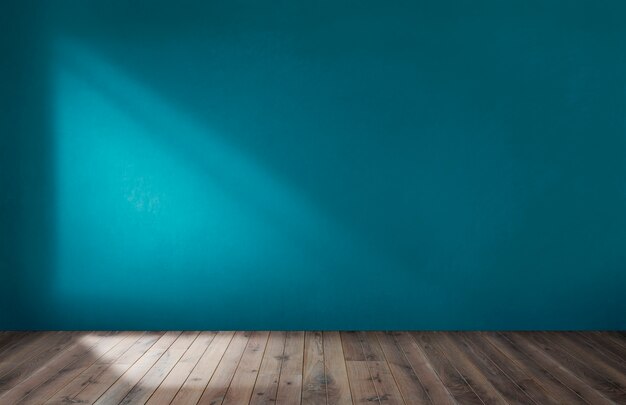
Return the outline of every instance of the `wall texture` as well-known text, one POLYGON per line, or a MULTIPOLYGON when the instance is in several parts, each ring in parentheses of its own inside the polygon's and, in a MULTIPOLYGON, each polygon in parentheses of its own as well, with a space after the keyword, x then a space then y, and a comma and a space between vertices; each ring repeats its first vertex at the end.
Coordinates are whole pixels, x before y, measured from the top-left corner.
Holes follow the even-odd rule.
POLYGON ((0 150, 0 328, 55 329, 338 329, 626 329, 626 44, 625 7, 621 1, 276 1, 177 1, 60 1, 46 6, 16 1, 3 12, 0 150))

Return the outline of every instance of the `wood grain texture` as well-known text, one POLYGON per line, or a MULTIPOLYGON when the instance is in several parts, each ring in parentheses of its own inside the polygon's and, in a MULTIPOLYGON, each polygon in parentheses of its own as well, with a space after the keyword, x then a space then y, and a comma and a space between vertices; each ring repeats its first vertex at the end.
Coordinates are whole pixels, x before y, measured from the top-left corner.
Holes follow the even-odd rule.
POLYGON ((281 368, 277 396, 277 404, 290 404, 299 405, 301 402, 303 378, 304 348, 304 332, 299 332, 291 331, 286 333, 284 354, 283 355, 283 363, 281 368))
POLYGON ((626 404, 624 364, 625 336, 619 332, 410 332, 334 331, 164 332, 105 332, 0 332, 0 404, 66 405, 71 404, 148 404, 152 405, 243 404, 334 404, 517 404, 532 405, 555 404, 626 404))

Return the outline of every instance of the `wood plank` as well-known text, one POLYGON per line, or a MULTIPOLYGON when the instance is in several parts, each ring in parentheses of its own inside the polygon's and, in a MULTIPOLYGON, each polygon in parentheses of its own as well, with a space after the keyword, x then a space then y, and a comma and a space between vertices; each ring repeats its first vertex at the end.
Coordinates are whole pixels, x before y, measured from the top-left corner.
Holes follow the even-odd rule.
MULTIPOLYGON (((58 390, 95 361, 89 350, 104 339, 108 333, 101 333, 85 334, 68 348, 37 371, 0 397, 0 403, 14 404, 33 403, 40 404, 44 402, 58 390)), ((115 337, 110 335, 105 344, 115 343, 115 337)))
POLYGON ((524 367, 512 359, 508 358, 505 354, 492 345, 479 333, 465 333, 461 336, 472 345, 475 350, 477 350, 490 360, 518 386, 527 395, 537 404, 556 404, 560 402, 557 398, 545 390, 527 371, 524 367))
POLYGON ((159 386, 147 402, 148 405, 166 405, 170 404, 193 370, 217 334, 216 332, 202 332, 185 353, 165 379, 159 386))
POLYGON ((462 376, 455 368, 448 358, 444 355, 439 346, 434 343, 434 337, 432 332, 411 332, 419 348, 425 353, 428 360, 445 386, 457 401, 464 404, 484 404, 481 400, 462 376))
POLYGON ((174 398, 171 404, 182 405, 195 405, 199 400, 221 361, 233 338, 235 333, 231 331, 218 332, 207 348, 187 379, 182 386, 174 398))
POLYGON ((226 405, 249 403, 251 398, 269 337, 269 332, 265 331, 254 331, 251 335, 243 355, 231 382, 223 402, 226 405))
POLYGON ((143 334, 140 338, 113 363, 104 364, 105 367, 101 373, 81 383, 77 390, 73 391, 72 403, 87 403, 92 404, 103 394, 131 367, 151 348, 155 345, 158 340, 164 336, 164 332, 149 332, 143 334))
POLYGON ((276 401, 280 375, 283 361, 285 347, 286 333, 282 331, 272 331, 270 334, 257 379, 252 395, 250 405, 261 405, 274 404, 276 401))
POLYGON ((612 340, 608 338, 605 334, 597 333, 581 332, 580 335, 590 342, 592 346, 596 348, 600 348, 603 352, 607 352, 613 359, 623 365, 626 365, 626 350, 612 340))
POLYGON ((394 377, 405 403, 410 405, 417 404, 431 404, 432 402, 421 382, 402 350, 395 339, 394 332, 376 332, 375 334, 388 364, 390 370, 394 377))
POLYGON ((528 339, 523 337, 521 333, 499 333, 514 344, 530 358, 543 368, 548 369, 553 376, 559 380, 587 402, 591 404, 608 404, 613 402, 594 389, 590 387, 557 361, 550 356, 546 356, 542 350, 528 339))
POLYGON ((129 368, 121 375, 114 384, 109 387, 94 404, 101 405, 110 404, 114 403, 118 404, 152 367, 175 341, 180 336, 181 332, 167 332, 129 368))
POLYGON ((588 339, 582 334, 574 332, 570 332, 562 335, 563 339, 567 340, 575 344, 587 353, 598 358, 598 361, 608 364, 611 367, 619 371, 622 375, 626 375, 626 361, 621 360, 613 353, 602 345, 588 339))
POLYGON ((144 334, 140 332, 123 333, 124 338, 110 350, 102 355, 98 360, 50 398, 45 404, 75 403, 74 397, 89 385, 92 381, 96 381, 108 367, 120 360, 120 357, 144 334))
POLYGON ((301 402, 302 381, 303 377, 304 347, 304 332, 298 331, 291 331, 286 333, 285 346, 277 394, 277 404, 299 405, 301 402))
POLYGON ((34 334, 34 332, 28 332, 7 331, 0 332, 0 354, 8 347, 13 345, 14 343, 19 342, 25 337, 29 335, 34 334))
POLYGON ((323 343, 325 374, 325 378, 327 386, 327 399, 328 405, 347 405, 352 404, 352 400, 344 356, 342 346, 341 338, 339 332, 323 332, 323 343))
POLYGON ((612 358, 604 359, 598 350, 590 350, 584 345, 579 343, 582 339, 577 337, 570 333, 551 333, 547 334, 551 341, 558 344, 572 356, 584 364, 589 366, 592 370, 596 372, 608 381, 616 386, 622 391, 626 390, 626 370, 622 371, 619 363, 612 358))
POLYGON ((236 332, 231 341, 216 370, 199 400, 198 405, 214 405, 222 403, 244 352, 251 334, 250 332, 236 332))
POLYGON ((506 404, 505 400, 500 393, 490 382, 481 371, 468 357, 451 339, 447 332, 435 332, 433 341, 440 346, 442 350, 463 378, 470 386, 473 390, 485 404, 506 404))
POLYGON ((326 384, 324 364, 323 339, 322 333, 318 331, 311 332, 307 331, 305 335, 304 361, 303 372, 302 404, 327 404, 326 384))
POLYGON ((354 404, 381 404, 379 397, 375 389, 370 373, 369 367, 366 361, 354 361, 346 361, 346 365, 349 381, 352 399, 354 404))
POLYGON ((510 359, 523 367, 527 374, 531 375, 538 384, 542 386, 545 390, 558 399, 560 403, 576 404, 587 403, 577 393, 564 384, 547 370, 537 363, 516 345, 498 333, 483 333, 481 336, 510 359))
POLYGON ((373 381, 369 366, 364 353, 360 337, 357 332, 341 332, 342 346, 344 353, 344 357, 346 360, 346 366, 352 399, 354 403, 360 404, 381 403, 373 381))
POLYGON ((613 341, 624 349, 626 349, 626 337, 624 333, 625 332, 608 331, 604 331, 606 332, 596 332, 599 334, 613 341))
POLYGON ((6 351, 2 356, 0 363, 0 378, 4 376, 21 365, 28 362, 32 359, 36 360, 38 356, 48 350, 56 348, 65 342, 71 343, 81 335, 81 333, 61 332, 43 332, 37 334, 39 338, 30 340, 24 344, 14 346, 12 350, 6 351))
POLYGON ((120 403, 120 405, 141 404, 145 404, 150 397, 195 340, 200 332, 188 332, 181 333, 176 340, 163 354, 158 360, 127 394, 120 403))
POLYGON ((366 359, 363 350, 362 344, 359 337, 358 332, 354 331, 343 331, 339 334, 341 334, 342 342, 342 346, 344 357, 346 361, 365 361, 366 359))
POLYGON ((33 373, 48 363, 60 353, 70 347, 82 335, 78 333, 50 333, 46 335, 50 338, 38 342, 39 344, 34 347, 25 344, 25 352, 21 350, 15 353, 22 353, 11 364, 15 367, 8 367, 9 363, 5 363, 7 371, 0 377, 0 395, 14 387, 27 378, 33 373))
POLYGON ((382 403, 393 405, 400 405, 405 403, 385 357, 384 353, 381 348, 377 338, 373 332, 360 332, 358 333, 368 365, 370 369, 370 374, 375 386, 375 388, 381 402, 382 403))
POLYGON ((475 366, 488 380, 495 388, 507 403, 531 405, 536 403, 504 372, 483 352, 465 337, 472 333, 467 332, 465 333, 446 333, 446 335, 457 348, 460 352, 464 353, 475 366))
POLYGON ((51 331, 47 332, 25 332, 15 337, 15 339, 10 339, 0 350, 0 364, 5 362, 8 356, 14 356, 14 352, 17 350, 20 350, 26 345, 32 344, 35 340, 36 341, 40 340, 48 335, 62 333, 57 331, 51 331))
POLYGON ((441 380, 430 363, 426 355, 411 336, 406 332, 394 332, 387 334, 393 337, 396 345, 404 354, 411 368, 420 381, 429 398, 433 404, 440 404, 451 405, 456 403, 453 397, 441 380))
MULTIPOLYGON (((527 333, 523 335, 533 344, 545 353, 545 355, 550 357, 560 364, 587 385, 597 391, 605 397, 618 403, 626 403, 626 393, 622 391, 618 383, 614 383, 597 372, 586 364, 580 361, 578 357, 567 352, 559 343, 554 341, 557 337, 553 334, 533 333, 527 333)), ((622 377, 616 375, 617 379, 622 377)), ((577 351, 576 353, 583 355, 577 351)))

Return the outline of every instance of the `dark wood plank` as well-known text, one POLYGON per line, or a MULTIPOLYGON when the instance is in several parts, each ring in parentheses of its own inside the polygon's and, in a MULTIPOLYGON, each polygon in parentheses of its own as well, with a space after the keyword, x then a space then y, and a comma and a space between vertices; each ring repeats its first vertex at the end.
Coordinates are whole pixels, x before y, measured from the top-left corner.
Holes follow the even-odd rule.
POLYGON ((404 404, 403 398, 398 388, 394 377, 390 369, 383 351, 377 338, 373 332, 360 332, 358 333, 368 365, 373 382, 381 403, 393 405, 399 405, 404 404))
POLYGON ((533 377, 536 383, 542 386, 545 390, 564 403, 573 404, 585 404, 586 402, 571 389, 550 373, 551 372, 535 362, 518 347, 510 341, 497 333, 483 333, 481 336, 498 350, 505 354, 511 360, 522 367, 527 374, 533 377))
POLYGON ((6 343, 0 350, 0 365, 6 361, 7 356, 15 356, 14 352, 17 350, 21 350, 25 346, 31 344, 32 342, 40 340, 48 335, 61 333, 63 332, 24 332, 20 334, 16 335, 9 339, 6 343))
POLYGON ((619 372, 623 375, 626 375, 626 361, 620 361, 620 359, 608 349, 601 345, 589 340, 582 334, 574 332, 562 334, 562 338, 578 346, 587 353, 597 358, 599 362, 605 363, 619 372))
POLYGON ((581 332, 580 335, 584 337, 592 346, 596 348, 600 348, 603 352, 607 352, 613 359, 621 364, 626 366, 626 349, 617 344, 605 334, 601 333, 597 333, 581 332))
POLYGON ((49 333, 47 339, 37 341, 38 345, 31 347, 31 345, 25 345, 26 351, 16 350, 16 353, 20 353, 11 364, 5 363, 6 367, 3 370, 9 370, 0 376, 0 395, 1 395, 27 378, 33 373, 48 363, 60 353, 72 346, 81 335, 80 333, 49 333))
MULTIPOLYGON (((473 390, 485 404, 506 404, 505 400, 500 393, 485 376, 477 366, 473 363, 465 352, 451 340, 449 332, 437 332, 432 335, 434 335, 433 342, 441 348, 443 352, 473 390)), ((502 376, 501 372, 497 371, 502 376)))
POLYGON ((513 359, 507 357, 507 355, 491 344, 479 333, 465 333, 461 336, 472 345, 474 349, 480 351, 480 353, 491 361, 504 373, 527 395, 538 405, 547 404, 558 404, 560 401, 536 381, 524 366, 519 364, 513 359))
POLYGON ((35 334, 32 332, 25 332, 9 331, 0 332, 0 354, 4 351, 6 347, 10 346, 17 342, 19 342, 25 337, 31 334, 35 334))
POLYGON ((290 404, 299 405, 301 402, 301 394, 303 381, 304 343, 304 332, 298 331, 291 331, 286 333, 285 346, 283 357, 283 363, 281 368, 277 396, 277 404, 290 404))
POLYGON ((405 403, 410 405, 427 404, 432 403, 420 380, 395 339, 393 333, 375 332, 376 337, 380 345, 389 368, 396 382, 398 388, 405 403))
POLYGON ((608 404, 613 402, 588 385, 556 360, 549 356, 540 348, 529 339, 529 334, 515 333, 502 333, 500 334, 510 341, 523 351, 526 355, 543 368, 549 370, 552 375, 559 380, 587 402, 591 404, 608 404))
POLYGON ((274 404, 276 401, 279 381, 285 347, 286 333, 281 331, 272 331, 269 336, 268 342, 266 348, 259 371, 250 402, 251 405, 261 405, 274 404))
POLYGON ((410 334, 406 332, 393 332, 393 338, 406 357, 412 369, 420 380, 424 389, 427 393, 433 404, 446 404, 448 405, 456 403, 453 397, 441 380, 425 354, 410 334))
POLYGON ((347 371, 342 346, 341 338, 339 332, 323 332, 325 378, 327 385, 327 397, 328 405, 347 405, 352 404, 352 400, 350 390, 347 371))
POLYGON ((234 375, 224 399, 223 404, 228 405, 233 405, 249 403, 251 398, 265 350, 268 342, 269 332, 265 331, 256 331, 251 334, 248 343, 234 375))
POLYGON ((497 390, 507 403, 530 405, 536 403, 502 370, 479 348, 474 345, 471 340, 466 338, 473 333, 467 332, 465 333, 447 333, 447 335, 460 352, 464 353, 475 366, 488 380, 497 390))
POLYGON ((482 401, 450 361, 443 353, 442 349, 436 344, 433 332, 413 332, 412 335, 420 348, 426 355, 430 363, 443 383, 456 400, 463 404, 483 404, 482 401))
POLYGON ((241 359, 246 349, 251 332, 236 332, 223 356, 198 402, 198 405, 213 405, 222 403, 241 359))
POLYGON ((304 360, 303 373, 302 404, 306 405, 311 404, 327 404, 326 383, 324 364, 323 337, 322 332, 313 331, 305 333, 304 360))
MULTIPOLYGON (((524 335, 537 347, 542 350, 545 354, 553 359, 590 387, 594 389, 607 398, 618 403, 626 403, 626 393, 622 391, 619 383, 615 383, 601 374, 596 370, 591 367, 591 364, 583 362, 579 356, 585 356, 582 352, 577 350, 571 354, 563 347, 557 333, 528 333, 524 335)), ((622 376, 615 374, 615 378, 622 379, 622 376)), ((605 371, 609 371, 608 367, 605 371)))

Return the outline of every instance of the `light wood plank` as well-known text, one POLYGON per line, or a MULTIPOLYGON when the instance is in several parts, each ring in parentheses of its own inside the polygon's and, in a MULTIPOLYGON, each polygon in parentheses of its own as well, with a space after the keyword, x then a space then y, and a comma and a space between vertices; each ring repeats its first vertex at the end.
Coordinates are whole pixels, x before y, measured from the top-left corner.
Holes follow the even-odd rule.
POLYGON ((352 399, 354 404, 382 404, 377 393, 371 377, 369 367, 366 361, 352 361, 346 361, 347 374, 348 373, 352 399))
POLYGON ((32 375, 0 397, 0 403, 15 404, 41 404, 96 360, 89 351, 103 340, 105 346, 116 343, 114 335, 105 339, 111 333, 95 333, 84 335, 66 350, 32 375))
POLYGON ((352 332, 341 332, 342 344, 351 393, 352 401, 357 404, 362 404, 381 403, 374 384, 368 363, 365 359, 363 348, 358 332, 350 331, 352 332))
POLYGON ((157 342, 164 334, 163 332, 149 332, 143 334, 140 338, 113 363, 105 364, 104 370, 98 375, 93 378, 90 378, 82 384, 72 398, 72 403, 92 404, 105 392, 157 342))
POLYGON ((231 341, 215 372, 209 382, 204 392, 200 398, 198 405, 214 405, 222 403, 247 345, 251 332, 237 332, 231 341))
POLYGON ((293 405, 297 405, 301 404, 301 395, 303 380, 304 337, 304 332, 298 331, 291 331, 286 333, 285 348, 283 356, 283 363, 281 369, 277 394, 277 404, 293 405))
POLYGON ((327 384, 327 399, 328 405, 345 405, 352 404, 352 401, 341 339, 339 332, 323 332, 323 344, 325 375, 325 380, 327 384))
POLYGON ((252 332, 244 353, 231 382, 223 402, 226 405, 236 405, 250 402, 251 396, 254 388, 269 336, 269 332, 263 331, 252 332))
POLYGON ((52 396, 46 403, 49 405, 63 403, 75 403, 74 397, 84 389, 92 382, 97 380, 111 364, 116 363, 125 352, 136 343, 144 333, 123 333, 124 337, 121 341, 102 356, 92 365, 84 371, 68 384, 52 396))
POLYGON ((167 332, 142 356, 127 370, 126 370, 112 386, 106 390, 102 396, 94 403, 98 405, 105 405, 114 403, 119 404, 128 393, 133 388, 161 357, 174 342, 180 336, 181 332, 167 332))
POLYGON ((302 404, 306 405, 311 404, 327 404, 326 389, 326 383, 324 367, 323 336, 321 332, 305 332, 304 365, 303 372, 302 404))
POLYGON ((173 399, 172 404, 181 405, 195 405, 201 397, 205 388, 214 374, 233 338, 235 333, 230 330, 225 332, 218 332, 194 368, 189 376, 173 399))
POLYGON ((261 405, 274 404, 276 401, 280 375, 284 356, 286 333, 281 331, 271 331, 257 379, 252 395, 250 405, 261 405))
POLYGON ((189 347, 198 336, 199 332, 183 332, 176 340, 163 354, 153 366, 149 370, 126 395, 120 403, 120 405, 145 404, 150 397, 174 367, 189 347))
POLYGON ((148 405, 166 405, 170 404, 183 385, 202 356, 205 352, 216 335, 216 332, 202 332, 196 339, 165 379, 159 386, 147 402, 148 405))

